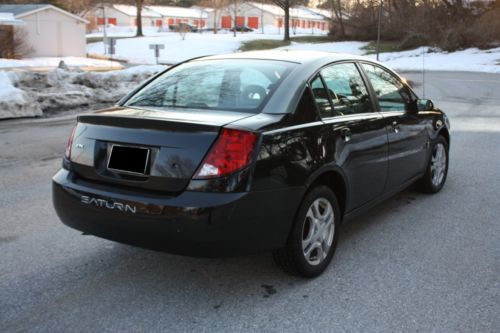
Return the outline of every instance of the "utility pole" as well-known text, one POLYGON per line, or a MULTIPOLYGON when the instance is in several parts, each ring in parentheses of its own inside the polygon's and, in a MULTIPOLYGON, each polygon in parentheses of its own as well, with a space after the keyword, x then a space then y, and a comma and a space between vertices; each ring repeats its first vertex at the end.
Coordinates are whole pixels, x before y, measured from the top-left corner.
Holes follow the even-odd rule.
POLYGON ((380 42, 381 26, 381 22, 382 4, 382 0, 380 0, 379 6, 378 17, 377 37, 376 54, 376 58, 377 62, 379 60, 380 46, 380 42))

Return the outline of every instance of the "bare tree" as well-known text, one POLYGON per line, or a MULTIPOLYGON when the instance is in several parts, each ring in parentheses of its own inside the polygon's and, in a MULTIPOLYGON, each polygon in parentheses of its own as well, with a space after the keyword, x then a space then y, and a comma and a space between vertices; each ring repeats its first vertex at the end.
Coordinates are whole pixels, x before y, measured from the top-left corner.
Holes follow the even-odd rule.
POLYGON ((33 52, 33 48, 31 46, 27 41, 27 31, 22 27, 0 26, 0 58, 20 59, 29 56, 33 52))
POLYGON ((227 0, 209 0, 209 6, 213 8, 213 17, 214 15, 213 30, 214 34, 217 34, 218 31, 219 21, 221 14, 222 8, 227 4, 227 0))
POLYGON ((229 10, 231 14, 232 26, 233 32, 233 36, 236 37, 236 32, 237 20, 239 8, 239 0, 230 0, 230 4, 228 7, 229 10))
POLYGON ((144 0, 135 0, 137 10, 136 19, 137 26, 136 37, 141 37, 145 35, 143 35, 142 24, 142 10, 144 2, 144 0))
POLYGON ((271 0, 274 4, 283 9, 284 13, 284 41, 290 41, 290 8, 300 4, 303 4, 305 2, 302 0, 271 0))
POLYGON ((340 29, 340 38, 342 39, 346 39, 346 35, 343 18, 344 16, 344 12, 343 7, 341 0, 330 0, 331 9, 333 14, 331 20, 335 19, 335 21, 339 23, 338 24, 340 29))

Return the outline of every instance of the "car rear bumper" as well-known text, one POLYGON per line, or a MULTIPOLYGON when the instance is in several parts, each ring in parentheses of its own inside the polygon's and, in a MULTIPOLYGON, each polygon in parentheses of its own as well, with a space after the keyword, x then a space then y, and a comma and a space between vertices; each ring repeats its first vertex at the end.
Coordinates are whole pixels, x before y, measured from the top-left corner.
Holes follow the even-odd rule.
POLYGON ((213 257, 236 255, 271 250, 284 246, 296 211, 304 192, 302 187, 256 192, 232 193, 211 193, 186 191, 175 197, 145 194, 129 193, 115 188, 93 185, 83 181, 74 179, 74 174, 62 168, 53 178, 53 201, 56 212, 63 223, 78 230, 104 238, 132 245, 184 255, 213 257))

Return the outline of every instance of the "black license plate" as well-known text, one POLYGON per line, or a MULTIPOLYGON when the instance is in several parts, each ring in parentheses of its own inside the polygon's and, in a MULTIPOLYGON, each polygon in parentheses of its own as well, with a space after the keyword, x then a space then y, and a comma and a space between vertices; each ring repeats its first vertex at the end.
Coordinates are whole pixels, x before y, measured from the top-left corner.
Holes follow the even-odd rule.
POLYGON ((107 167, 111 170, 121 172, 141 175, 145 175, 147 171, 148 161, 150 153, 150 149, 147 148, 118 145, 112 145, 107 167))

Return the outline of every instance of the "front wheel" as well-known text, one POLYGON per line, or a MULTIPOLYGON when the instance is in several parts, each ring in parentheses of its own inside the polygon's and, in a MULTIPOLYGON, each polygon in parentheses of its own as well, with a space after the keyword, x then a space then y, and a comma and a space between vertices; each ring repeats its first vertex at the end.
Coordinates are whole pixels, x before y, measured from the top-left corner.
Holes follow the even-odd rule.
POLYGON ((433 143, 431 154, 425 175, 420 181, 420 186, 423 191, 427 193, 436 193, 440 191, 444 185, 447 177, 449 161, 449 150, 447 142, 443 136, 439 136, 433 143))
POLYGON ((317 186, 310 191, 305 197, 300 207, 290 234, 286 247, 278 250, 273 253, 275 262, 287 272, 296 275, 307 277, 314 277, 319 275, 326 269, 334 254, 337 243, 339 230, 338 226, 341 219, 340 209, 335 195, 327 186, 317 186))

